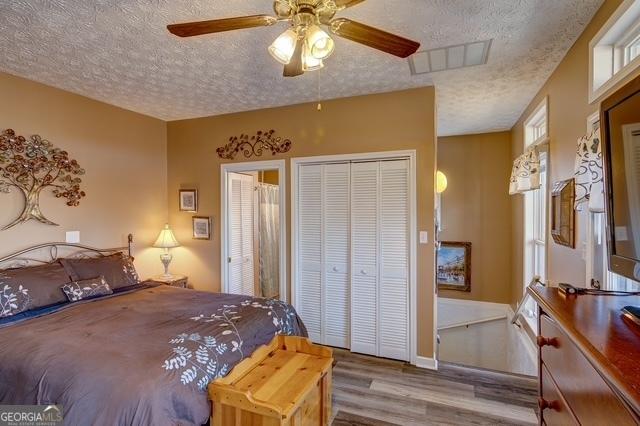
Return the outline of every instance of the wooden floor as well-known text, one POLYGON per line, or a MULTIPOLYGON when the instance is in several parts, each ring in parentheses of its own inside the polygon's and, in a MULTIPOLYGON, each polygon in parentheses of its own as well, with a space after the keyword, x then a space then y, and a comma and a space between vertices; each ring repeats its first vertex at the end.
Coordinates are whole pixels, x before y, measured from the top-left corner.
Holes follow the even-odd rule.
POLYGON ((336 349, 333 354, 337 362, 333 370, 334 384, 333 394, 334 408, 333 426, 444 425, 536 425, 537 380, 532 378, 464 367, 452 364, 441 364, 438 371, 420 369, 405 363, 360 355, 336 349))

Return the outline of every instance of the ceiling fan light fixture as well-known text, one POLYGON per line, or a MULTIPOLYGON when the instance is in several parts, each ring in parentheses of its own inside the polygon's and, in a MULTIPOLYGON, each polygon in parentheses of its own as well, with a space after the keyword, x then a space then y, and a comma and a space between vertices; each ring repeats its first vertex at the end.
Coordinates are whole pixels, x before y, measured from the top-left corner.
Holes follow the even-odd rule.
POLYGON ((318 70, 323 68, 324 66, 323 60, 315 57, 311 54, 311 50, 306 43, 304 48, 302 57, 303 63, 303 69, 305 72, 318 70))
POLYGON ((310 53, 314 58, 322 60, 327 58, 333 53, 335 46, 333 39, 326 32, 316 25, 312 25, 307 29, 306 40, 310 48, 310 53))
POLYGON ((269 53, 279 62, 284 65, 289 64, 294 53, 298 35, 293 29, 289 29, 281 34, 268 48, 269 53))

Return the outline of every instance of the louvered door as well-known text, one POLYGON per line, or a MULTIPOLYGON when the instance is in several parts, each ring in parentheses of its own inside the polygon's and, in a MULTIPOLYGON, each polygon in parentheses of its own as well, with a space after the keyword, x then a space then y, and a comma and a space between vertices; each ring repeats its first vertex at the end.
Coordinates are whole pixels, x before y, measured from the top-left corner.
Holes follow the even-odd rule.
POLYGON ((355 352, 404 360, 410 360, 409 235, 410 201, 409 160, 397 160, 308 165, 299 166, 296 213, 297 250, 295 287, 296 307, 308 330, 312 340, 324 344, 348 348, 355 352))
POLYGON ((351 164, 351 351, 374 355, 378 355, 378 303, 379 299, 378 288, 379 236, 378 208, 379 202, 379 162, 366 162, 351 164))
POLYGON ((409 262, 409 190, 409 160, 395 160, 380 162, 379 221, 380 237, 379 288, 379 306, 378 310, 379 320, 379 356, 396 359, 409 360, 409 354, 409 262))
POLYGON ((229 245, 228 249, 229 257, 229 273, 227 291, 234 294, 254 295, 254 248, 253 244, 254 238, 254 225, 253 221, 254 213, 254 181, 253 176, 236 173, 228 173, 228 206, 229 234, 228 239, 229 245))
POLYGON ((339 347, 349 348, 350 342, 349 334, 350 322, 349 268, 350 212, 349 196, 350 188, 350 163, 328 164, 323 166, 323 201, 323 258, 324 262, 323 272, 323 344, 339 347))
POLYGON ((297 259, 296 308, 306 327, 310 338, 315 342, 322 342, 322 262, 323 244, 322 207, 322 165, 306 165, 300 167, 299 173, 297 209, 297 259))

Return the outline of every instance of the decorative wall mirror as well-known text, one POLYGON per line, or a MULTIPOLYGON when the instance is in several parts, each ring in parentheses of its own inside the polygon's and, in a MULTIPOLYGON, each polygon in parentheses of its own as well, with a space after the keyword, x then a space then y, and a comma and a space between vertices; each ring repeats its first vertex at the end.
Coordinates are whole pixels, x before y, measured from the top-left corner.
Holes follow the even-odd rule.
POLYGON ((558 244, 569 247, 575 248, 575 212, 574 208, 575 194, 575 180, 573 178, 555 183, 552 192, 552 204, 551 233, 553 240, 558 244))

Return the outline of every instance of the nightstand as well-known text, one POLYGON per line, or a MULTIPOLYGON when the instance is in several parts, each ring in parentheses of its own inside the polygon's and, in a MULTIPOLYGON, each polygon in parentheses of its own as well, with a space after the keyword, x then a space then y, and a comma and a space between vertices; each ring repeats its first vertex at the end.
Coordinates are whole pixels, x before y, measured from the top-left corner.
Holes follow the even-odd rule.
POLYGON ((178 287, 183 288, 188 288, 188 277, 183 275, 174 275, 170 278, 167 278, 162 275, 159 275, 151 278, 152 281, 160 282, 170 286, 178 287))

